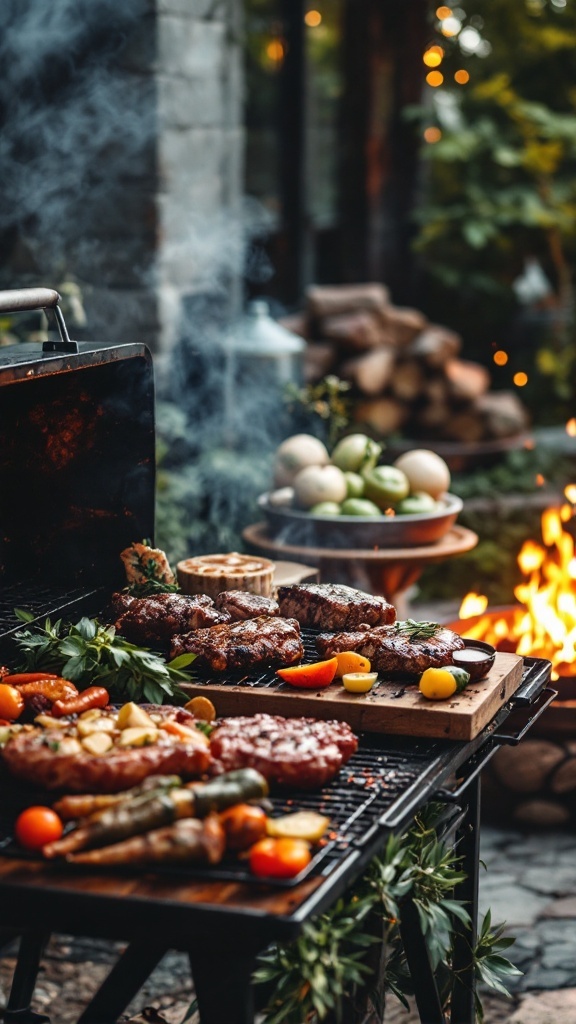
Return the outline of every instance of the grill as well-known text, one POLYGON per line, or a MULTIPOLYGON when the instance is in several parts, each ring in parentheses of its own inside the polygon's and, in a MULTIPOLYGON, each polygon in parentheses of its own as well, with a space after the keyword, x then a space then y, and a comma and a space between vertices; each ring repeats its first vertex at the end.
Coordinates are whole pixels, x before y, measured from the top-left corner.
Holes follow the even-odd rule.
MULTIPOLYGON (((469 880, 456 892, 475 912, 478 862, 478 792, 471 783, 501 742, 517 743, 552 697, 545 695, 551 668, 547 662, 526 658, 521 688, 472 743, 362 734, 358 750, 335 781, 319 792, 294 791, 271 798, 273 815, 299 808, 319 811, 330 817, 330 834, 305 873, 293 880, 279 881, 262 891, 240 861, 204 870, 164 869, 179 878, 166 899, 158 899, 146 873, 129 882, 130 894, 112 878, 89 878, 86 891, 69 870, 35 885, 34 874, 19 877, 6 862, 0 885, 6 925, 33 931, 23 942, 7 1015, 14 1020, 27 1013, 42 950, 43 928, 129 938, 126 960, 97 994, 82 1020, 116 1019, 162 954, 166 940, 187 951, 203 1005, 202 1019, 214 1024, 230 1018, 245 999, 253 964, 250 956, 276 937, 295 937, 305 921, 334 902, 380 848, 389 832, 404 829, 424 802, 432 797, 453 805, 445 820, 460 820, 459 848, 469 880), (181 887, 188 894, 186 873, 195 888, 197 879, 251 882, 249 903, 235 902, 235 885, 222 886, 212 906, 206 884, 200 897, 180 898, 181 887), (222 983, 222 964, 238 958, 239 950, 247 952, 235 976, 222 983), (284 893, 282 888, 296 886, 306 875, 315 876, 315 885, 284 893)), ((55 316, 60 338, 39 349, 26 344, 0 350, 0 657, 8 657, 19 622, 14 610, 23 607, 41 621, 46 616, 71 618, 102 613, 113 590, 122 585, 118 553, 136 539, 154 536, 154 396, 151 358, 144 346, 70 342, 54 292, 40 289, 29 292, 0 294, 0 312, 45 308, 55 316)), ((444 1020, 434 988, 422 967, 422 947, 415 928, 415 945, 406 929, 403 935, 422 1019, 444 1020)), ((0 778, 0 854, 15 855, 11 837, 14 817, 24 805, 46 797, 0 778)), ((465 996, 455 994, 453 1017, 468 1023, 474 1020, 468 934, 464 934, 454 956, 465 996)), ((234 680, 247 687, 278 685, 271 671, 234 680)), ((305 637, 306 656, 315 661, 314 634, 305 637)))

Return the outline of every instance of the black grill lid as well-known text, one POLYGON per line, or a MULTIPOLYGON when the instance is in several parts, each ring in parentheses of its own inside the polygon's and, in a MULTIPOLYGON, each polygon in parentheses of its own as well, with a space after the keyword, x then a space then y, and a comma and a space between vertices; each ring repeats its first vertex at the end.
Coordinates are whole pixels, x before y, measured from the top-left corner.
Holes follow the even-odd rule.
MULTIPOLYGON (((124 582, 119 552, 134 540, 154 537, 155 450, 153 369, 150 351, 142 344, 71 343, 66 335, 61 342, 51 342, 46 351, 27 343, 0 349, 0 583, 2 593, 24 598, 39 588, 65 593, 102 585, 109 591, 124 582)), ((38 294, 48 290, 31 290, 30 307, 25 307, 25 293, 0 292, 0 312, 10 311, 10 296, 15 294, 14 309, 38 308, 38 294)), ((0 637, 11 624, 2 619, 4 608, 0 609, 0 637)))

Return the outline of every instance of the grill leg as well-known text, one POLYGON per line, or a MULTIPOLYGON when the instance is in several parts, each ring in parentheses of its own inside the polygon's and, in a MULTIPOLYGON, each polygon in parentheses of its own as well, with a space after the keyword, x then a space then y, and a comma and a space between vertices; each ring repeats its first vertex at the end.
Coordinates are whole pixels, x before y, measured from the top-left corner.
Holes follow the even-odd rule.
POLYGON ((470 915, 472 925, 468 928, 456 920, 453 960, 454 975, 459 980, 453 987, 451 1003, 451 1024, 474 1024, 476 1018, 474 1005, 475 985, 475 977, 471 953, 477 939, 478 896, 479 886, 479 855, 481 788, 480 775, 470 782, 466 790, 467 806, 466 814, 462 823, 458 851, 462 858, 462 868, 466 875, 464 882, 454 890, 454 898, 463 901, 470 915))
POLYGON ((256 953, 238 951, 232 954, 223 953, 220 958, 211 953, 199 954, 195 951, 189 954, 191 968, 200 1017, 201 1024, 254 1024, 254 1004, 251 979, 256 959, 256 953))
POLYGON ((149 976, 167 951, 166 945, 156 946, 149 939, 130 943, 118 960, 93 998, 78 1020, 77 1024, 113 1024, 139 991, 149 976))
POLYGON ((421 927, 417 911, 412 901, 408 900, 401 906, 400 933, 414 989, 414 995, 422 1024, 446 1024, 446 1019, 444 1015, 438 990, 421 927))
POLYGON ((6 1024, 50 1024, 50 1018, 43 1014, 36 1013, 29 1008, 33 995, 42 956, 50 934, 42 932, 26 932, 21 936, 19 951, 7 1005, 2 1018, 6 1024))

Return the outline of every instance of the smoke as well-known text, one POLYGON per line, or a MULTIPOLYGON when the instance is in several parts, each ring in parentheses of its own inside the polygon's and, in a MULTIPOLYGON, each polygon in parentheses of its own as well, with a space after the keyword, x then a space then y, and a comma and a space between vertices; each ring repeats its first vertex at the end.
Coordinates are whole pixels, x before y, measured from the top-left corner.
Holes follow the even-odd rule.
POLYGON ((153 137, 155 110, 151 92, 152 82, 140 73, 150 4, 145 0, 58 0, 47 4, 32 0, 4 0, 0 7, 0 179, 2 183, 0 206, 0 232, 26 246, 39 268, 67 262, 88 268, 98 255, 92 228, 113 230, 114 218, 127 194, 127 182, 151 162, 147 150, 153 137))
MULTIPOLYGON (((244 304, 244 281, 264 282, 273 274, 260 242, 270 231, 269 215, 258 202, 242 195, 232 169, 238 154, 221 153, 222 183, 204 187, 214 165, 199 147, 198 159, 186 165, 175 133, 175 150, 166 153, 158 143, 163 94, 158 84, 156 5, 152 0, 0 0, 0 275, 4 288, 35 283, 55 286, 70 274, 79 282, 89 316, 85 336, 103 340, 148 340, 158 334, 156 302, 160 294, 164 347, 155 360, 159 394, 184 410, 187 424, 174 479, 180 481, 193 465, 188 493, 198 502, 191 513, 221 523, 239 517, 248 500, 243 485, 250 470, 241 463, 225 433, 225 341, 244 304), (175 194, 169 177, 177 160, 182 171, 175 194)), ((247 386, 234 394, 236 421, 250 423, 253 446, 267 452, 278 417, 277 403, 272 406, 270 423, 264 419, 262 398, 247 386)), ((224 51, 209 73, 225 75, 228 60, 224 51)), ((265 471, 260 465, 249 495, 264 488, 265 471)), ((222 133, 238 139, 238 125, 222 124, 222 133)), ((204 16, 225 21, 224 4, 204 16)), ((191 86, 190 96, 184 102, 201 103, 191 86)))

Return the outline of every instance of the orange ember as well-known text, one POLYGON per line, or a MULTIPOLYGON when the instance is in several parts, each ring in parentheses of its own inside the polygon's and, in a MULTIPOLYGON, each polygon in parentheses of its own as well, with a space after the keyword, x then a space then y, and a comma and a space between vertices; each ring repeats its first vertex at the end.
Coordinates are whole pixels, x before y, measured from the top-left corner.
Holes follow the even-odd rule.
MULTIPOLYGON (((460 619, 479 617, 465 632, 466 637, 484 640, 498 647, 503 641, 514 646, 519 655, 548 659, 553 665, 553 679, 563 675, 576 675, 576 559, 574 538, 563 526, 574 517, 574 507, 564 505, 560 508, 546 509, 541 518, 542 543, 526 539, 518 556, 518 563, 525 579, 515 588, 514 593, 519 605, 502 617, 495 613, 485 613, 488 602, 484 596, 473 593, 466 595, 459 610, 460 619)), ((576 489, 571 485, 565 493, 569 501, 576 496, 576 489)))

